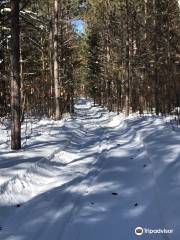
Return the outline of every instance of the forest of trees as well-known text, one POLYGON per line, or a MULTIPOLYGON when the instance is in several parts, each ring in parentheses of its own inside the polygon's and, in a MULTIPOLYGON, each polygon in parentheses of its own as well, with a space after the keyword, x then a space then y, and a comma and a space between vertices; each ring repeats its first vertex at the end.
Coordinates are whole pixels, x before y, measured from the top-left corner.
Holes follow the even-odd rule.
POLYGON ((126 113, 139 111, 141 114, 145 111, 165 114, 170 112, 180 104, 180 41, 180 19, 178 1, 174 0, 118 0, 110 1, 89 1, 90 6, 89 8, 90 16, 87 20, 88 28, 87 32, 88 55, 89 82, 93 88, 89 88, 96 101, 100 104, 106 105, 111 110, 116 110, 121 111, 125 108, 126 113))
POLYGON ((92 97, 95 103, 106 107, 111 111, 124 112, 128 116, 131 112, 160 114, 165 115, 175 113, 179 120, 180 94, 180 5, 178 0, 42 0, 0 0, 0 118, 11 118, 11 149, 21 149, 21 124, 26 117, 41 117, 46 116, 59 120, 65 112, 74 113, 74 101, 77 96, 92 97), (78 20, 82 21, 85 29, 81 33, 74 25, 78 20))

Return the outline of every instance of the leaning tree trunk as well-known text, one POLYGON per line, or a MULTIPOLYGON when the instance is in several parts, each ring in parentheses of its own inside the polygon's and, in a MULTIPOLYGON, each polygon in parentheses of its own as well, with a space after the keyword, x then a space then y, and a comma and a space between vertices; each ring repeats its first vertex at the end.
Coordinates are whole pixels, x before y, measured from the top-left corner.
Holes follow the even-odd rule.
POLYGON ((11 119, 12 117, 11 126, 11 147, 13 150, 17 150, 21 148, 21 97, 20 90, 21 86, 20 75, 20 37, 19 16, 19 0, 11 0, 11 119))

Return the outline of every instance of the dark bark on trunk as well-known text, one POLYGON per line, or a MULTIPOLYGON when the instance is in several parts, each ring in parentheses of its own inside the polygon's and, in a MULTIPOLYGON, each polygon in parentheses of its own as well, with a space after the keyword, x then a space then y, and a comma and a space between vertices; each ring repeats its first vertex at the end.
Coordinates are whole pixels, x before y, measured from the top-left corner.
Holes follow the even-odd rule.
POLYGON ((11 147, 13 150, 17 150, 21 148, 21 94, 20 87, 21 89, 20 72, 20 37, 19 16, 19 0, 11 0, 11 115, 12 119, 11 126, 11 147))

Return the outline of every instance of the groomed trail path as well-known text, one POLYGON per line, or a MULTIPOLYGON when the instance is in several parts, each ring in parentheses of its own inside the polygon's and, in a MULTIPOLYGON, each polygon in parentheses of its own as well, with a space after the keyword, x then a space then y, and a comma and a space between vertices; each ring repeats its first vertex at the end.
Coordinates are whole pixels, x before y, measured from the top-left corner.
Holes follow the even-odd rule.
MULTIPOLYGON (((100 107, 92 107, 89 101, 82 99, 76 104, 76 114, 74 118, 68 120, 63 128, 63 134, 68 134, 67 141, 54 141, 56 147, 54 152, 48 157, 39 157, 24 169, 17 169, 15 174, 13 169, 12 176, 0 185, 0 240, 134 240, 139 239, 148 240, 180 240, 180 133, 172 131, 169 127, 165 125, 162 119, 150 117, 146 118, 117 116, 100 107), (151 229, 173 229, 173 234, 144 234, 140 237, 136 236, 134 231, 136 227, 151 229)), ((11 168, 11 163, 3 169, 5 171, 11 168)), ((53 146, 50 135, 49 144, 53 146)))

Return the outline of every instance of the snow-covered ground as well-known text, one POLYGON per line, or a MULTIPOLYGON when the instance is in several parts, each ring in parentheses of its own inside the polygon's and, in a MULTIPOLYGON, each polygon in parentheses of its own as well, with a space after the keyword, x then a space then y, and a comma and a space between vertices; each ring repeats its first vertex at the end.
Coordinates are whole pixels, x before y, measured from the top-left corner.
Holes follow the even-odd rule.
POLYGON ((76 106, 76 116, 56 122, 48 120, 33 123, 31 133, 27 134, 28 138, 24 136, 24 149, 19 152, 9 151, 8 133, 5 128, 1 125, 0 166, 0 240, 127 240, 137 239, 162 240, 180 240, 180 135, 178 129, 174 130, 160 118, 132 116, 124 119, 123 115, 117 116, 99 107, 91 107, 91 102, 81 99, 76 106), (173 234, 143 234, 140 238, 133 233, 136 227, 151 229, 164 229, 173 230, 173 234))

